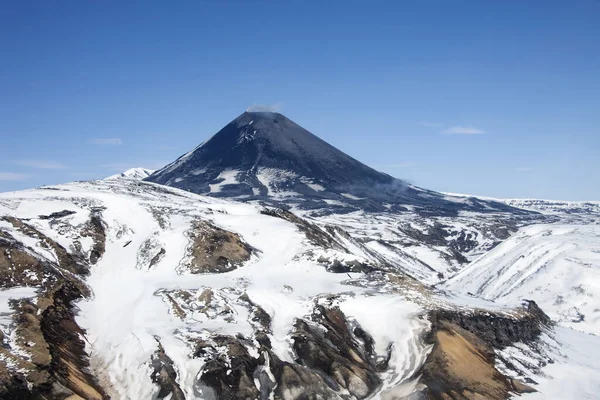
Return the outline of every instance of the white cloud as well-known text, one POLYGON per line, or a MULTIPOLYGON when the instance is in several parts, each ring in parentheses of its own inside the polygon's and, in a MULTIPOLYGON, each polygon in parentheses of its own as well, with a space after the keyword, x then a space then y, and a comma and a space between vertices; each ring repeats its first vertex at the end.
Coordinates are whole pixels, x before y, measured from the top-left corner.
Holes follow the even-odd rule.
POLYGON ((19 181, 26 180, 29 176, 25 174, 9 172, 0 172, 0 181, 19 181))
POLYGON ((253 104, 249 106, 246 110, 248 112, 278 112, 282 109, 282 104, 278 102, 279 103, 271 104, 253 104))
POLYGON ((444 125, 440 123, 423 122, 418 125, 429 128, 440 128, 444 125))
POLYGON ((53 161, 44 160, 26 159, 16 161, 16 164, 23 166, 34 168, 43 169, 54 169, 56 170, 68 168, 63 164, 59 162, 53 161))
POLYGON ((457 126, 449 128, 443 131, 443 133, 448 134, 470 135, 483 134, 485 133, 485 131, 472 127, 468 127, 457 126))
POLYGON ((122 139, 120 138, 97 138, 95 139, 91 139, 87 142, 90 144, 97 145, 121 145, 122 143, 122 139))

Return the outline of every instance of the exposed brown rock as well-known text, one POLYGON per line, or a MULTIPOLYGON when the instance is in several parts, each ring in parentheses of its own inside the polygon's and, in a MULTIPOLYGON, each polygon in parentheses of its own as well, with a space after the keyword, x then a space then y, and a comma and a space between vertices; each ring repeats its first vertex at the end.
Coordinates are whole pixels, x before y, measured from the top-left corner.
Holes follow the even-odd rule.
POLYGON ((221 273, 228 272, 237 268, 250 258, 252 252, 252 248, 242 240, 238 234, 219 228, 203 221, 199 221, 194 224, 194 228, 187 233, 191 242, 189 249, 191 257, 190 272, 197 274, 200 273, 221 273))
MULTIPOLYGON (((175 315, 182 320, 185 319, 186 315, 185 311, 183 310, 173 298, 171 294, 167 292, 165 292, 164 296, 168 301, 175 315)), ((188 293, 184 291, 177 291, 174 295, 181 295, 181 293, 188 293)))
MULTIPOLYGON (((5 365, 0 361, 0 398, 5 399, 33 399, 35 398, 28 389, 27 383, 22 375, 11 373, 5 365)), ((3 352, 4 349, 0 348, 0 355, 6 357, 6 352, 3 352)))
POLYGON ((451 323, 443 323, 433 335, 433 349, 424 365, 422 382, 428 386, 427 396, 431 399, 450 399, 463 400, 481 398, 479 399, 500 400, 507 399, 512 388, 507 378, 494 368, 494 351, 481 340, 469 332, 451 323))
POLYGON ((495 348, 503 348, 519 341, 524 342, 530 342, 538 338, 541 333, 543 328, 552 324, 551 319, 532 301, 527 301, 524 307, 519 311, 519 315, 515 316, 510 316, 487 311, 483 312, 479 311, 471 312, 460 312, 449 310, 437 310, 433 311, 428 315, 434 326, 441 322, 447 321, 451 322, 472 333, 490 345, 495 348))
POLYGON ((72 306, 72 302, 82 297, 82 294, 78 287, 65 281, 54 293, 53 304, 44 311, 41 316, 41 329, 45 339, 48 344, 52 358, 50 370, 54 379, 74 393, 86 399, 99 400, 108 398, 93 376, 88 373, 89 365, 88 357, 85 351, 85 344, 81 338, 86 333, 76 324, 72 306))
POLYGON ((56 260, 60 267, 72 273, 83 276, 87 275, 89 271, 86 265, 74 255, 71 254, 62 246, 42 233, 34 227, 20 219, 9 216, 2 216, 0 219, 9 222, 18 230, 25 235, 37 239, 40 246, 51 250, 56 256, 57 260, 56 260))
POLYGON ((16 314, 14 318, 16 325, 15 333, 17 338, 16 342, 20 347, 25 348, 31 357, 31 362, 38 367, 48 368, 52 360, 48 345, 43 335, 41 328, 40 320, 37 315, 39 309, 29 300, 22 300, 16 308, 16 314))
POLYGON ((7 366, 0 361, 0 398, 48 399, 61 398, 76 395, 88 400, 102 400, 108 398, 96 381, 88 372, 88 360, 81 337, 84 333, 75 323, 71 303, 76 299, 81 298, 81 291, 74 285, 64 281, 56 283, 55 287, 38 297, 47 300, 43 309, 28 299, 14 302, 14 313, 16 344, 29 355, 30 360, 11 353, 9 349, 0 349, 0 354, 18 367, 18 372, 10 372, 8 379, 1 373, 7 366), (22 386, 25 381, 29 386, 22 386))
POLYGON ((0 237, 0 287, 5 288, 24 286, 35 287, 41 285, 45 278, 51 274, 50 267, 35 257, 26 249, 21 245, 15 242, 0 237))
POLYGON ((86 399, 101 400, 107 397, 94 378, 87 372, 89 366, 84 344, 81 338, 84 334, 75 321, 72 303, 88 295, 89 289, 78 276, 87 273, 87 266, 84 260, 68 253, 63 247, 23 221, 10 217, 3 218, 24 234, 37 239, 40 246, 50 249, 57 257, 57 262, 40 258, 5 232, 0 238, 0 285, 4 287, 25 286, 40 287, 36 300, 24 299, 12 302, 15 339, 14 343, 26 356, 9 348, 0 348, 0 398, 30 399, 61 399, 76 396, 86 399), (17 368, 9 371, 6 359, 17 368))
POLYGON ((425 393, 427 398, 436 400, 441 399, 465 400, 474 399, 505 400, 517 393, 524 393, 536 390, 517 380, 508 378, 495 368, 496 358, 494 348, 502 348, 518 341, 527 342, 534 340, 538 337, 542 329, 550 320, 534 303, 529 303, 519 316, 495 315, 489 312, 461 312, 446 310, 437 310, 430 313, 432 329, 427 340, 434 346, 424 365, 421 382, 427 387, 425 393))

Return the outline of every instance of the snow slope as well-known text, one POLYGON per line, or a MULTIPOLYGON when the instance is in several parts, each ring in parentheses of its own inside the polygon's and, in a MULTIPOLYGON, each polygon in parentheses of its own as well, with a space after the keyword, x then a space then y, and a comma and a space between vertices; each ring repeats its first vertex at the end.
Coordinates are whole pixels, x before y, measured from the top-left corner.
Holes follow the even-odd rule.
POLYGON ((524 227, 507 240, 469 265, 442 286, 452 290, 472 293, 482 297, 506 304, 517 304, 523 299, 531 299, 537 302, 547 314, 563 325, 587 332, 600 334, 600 224, 562 224, 535 225, 524 227))
MULTIPOLYGON (((336 251, 315 249, 293 223, 260 213, 261 207, 200 196, 179 190, 127 179, 70 184, 0 195, 0 213, 25 218, 39 230, 67 247, 75 239, 74 230, 94 210, 101 210, 106 232, 106 252, 93 268, 87 282, 93 292, 92 298, 79 303, 80 312, 76 321, 86 330, 93 371, 98 374, 111 395, 118 399, 155 398, 158 388, 151 380, 150 360, 159 342, 173 362, 178 374, 178 383, 188 399, 199 398, 198 375, 205 361, 192 356, 195 341, 215 333, 252 336, 253 324, 248 311, 237 299, 245 293, 272 316, 273 329, 270 339, 278 357, 288 362, 294 362, 289 336, 295 319, 307 316, 322 296, 340 295, 338 303, 347 316, 369 329, 379 351, 394 343, 390 369, 384 373, 385 382, 382 391, 407 383, 407 392, 412 390, 410 380, 423 362, 429 349, 419 339, 427 328, 427 322, 416 316, 423 311, 420 306, 397 296, 371 296, 371 289, 345 285, 348 275, 330 273, 308 253, 326 254, 335 257, 336 251), (186 234, 196 220, 206 220, 221 228, 237 233, 257 251, 246 265, 229 273, 193 275, 177 268, 186 261, 188 241, 186 234), (184 304, 186 317, 181 319, 171 301, 177 291, 201 292, 209 287, 220 302, 214 314, 205 312, 193 304, 184 304), (146 257, 148 244, 165 250, 164 256, 149 269, 139 259, 146 257), (39 216, 62 211, 66 208, 76 213, 63 218, 60 228, 39 216), (233 314, 231 319, 219 312, 219 307, 233 314)), ((43 248, 31 243, 31 247, 41 252, 43 248)), ((17 295, 31 295, 27 290, 17 295)))
POLYGON ((548 400, 579 399, 592 400, 597 399, 600 392, 600 371, 598 367, 598 361, 600 357, 600 336, 592 334, 585 334, 579 331, 560 326, 553 329, 551 333, 544 334, 534 350, 527 346, 520 344, 503 349, 499 354, 507 359, 526 372, 522 374, 513 374, 500 363, 499 370, 521 379, 528 379, 536 383, 537 392, 522 395, 523 400, 548 400), (548 359, 553 361, 548 363, 548 359))
MULTIPOLYGON (((106 250, 85 281, 94 295, 78 303, 77 321, 85 330, 92 371, 114 399, 156 398, 159 388, 152 380, 152 358, 160 344, 177 370, 177 382, 187 399, 210 398, 210 392, 199 383, 199 375, 207 363, 206 358, 195 356, 199 343, 208 342, 216 335, 243 336, 253 357, 258 357, 255 310, 239 299, 245 295, 272 318, 268 335, 274 354, 284 362, 295 363, 291 334, 298 319, 309 319, 316 305, 333 304, 341 309, 351 323, 360 325, 373 337, 375 352, 380 355, 392 348, 389 367, 378 374, 383 382, 370 398, 392 399, 412 394, 417 388, 419 372, 431 348, 422 340, 430 325, 424 315, 431 308, 504 312, 524 298, 533 299, 562 326, 548 333, 541 345, 555 363, 542 364, 535 346, 517 344, 502 351, 510 362, 523 361, 522 372, 538 383, 540 393, 523 396, 534 398, 587 398, 594 398, 600 373, 592 359, 586 359, 582 346, 599 346, 598 336, 579 331, 598 333, 597 305, 600 226, 589 222, 585 224, 566 223, 522 226, 500 214, 461 213, 458 217, 445 216, 432 218, 409 212, 400 214, 359 212, 344 214, 306 212, 307 223, 320 227, 332 241, 325 248, 312 242, 296 223, 264 213, 261 206, 197 195, 181 190, 132 179, 111 179, 53 186, 32 190, 0 194, 0 215, 19 217, 70 251, 90 254, 93 243, 78 233, 91 215, 100 215, 106 235, 106 250), (190 234, 198 220, 237 234, 254 250, 251 258, 238 268, 226 273, 192 274, 187 266, 190 260, 190 234), (460 271, 442 287, 465 295, 440 292, 428 298, 426 284, 390 290, 384 273, 331 273, 323 264, 323 259, 377 266, 385 271, 406 272, 427 284, 440 282, 439 275, 460 271), (461 264, 450 259, 453 248, 461 248, 473 262, 461 270, 461 264), (510 225, 521 229, 502 243, 496 243, 513 231, 501 229, 510 225), (565 383, 563 377, 574 371, 571 382, 565 383), (65 211, 61 217, 48 218, 65 211), (212 300, 206 301, 207 289, 212 300)), ((6 221, 0 221, 0 227, 44 259, 56 259, 56 253, 35 238, 27 236, 6 221)), ((32 287, 0 292, 0 306, 9 299, 35 296, 32 287)), ((3 305, 0 311, 0 328, 10 333, 12 309, 3 305)))
POLYGON ((362 211, 347 213, 323 213, 306 211, 294 207, 295 213, 322 223, 341 227, 368 248, 404 272, 427 284, 435 284, 451 276, 507 238, 521 226, 536 221, 535 216, 532 220, 506 213, 461 213, 457 216, 423 216, 416 212, 390 213, 386 212, 378 213, 362 211))

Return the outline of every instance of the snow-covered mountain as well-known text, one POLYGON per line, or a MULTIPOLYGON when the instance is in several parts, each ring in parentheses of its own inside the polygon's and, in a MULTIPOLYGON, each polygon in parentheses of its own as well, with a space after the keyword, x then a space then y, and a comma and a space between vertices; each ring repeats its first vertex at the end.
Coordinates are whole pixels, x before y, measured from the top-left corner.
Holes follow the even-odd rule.
POLYGON ((135 168, 132 168, 118 174, 112 175, 104 179, 117 179, 121 178, 142 180, 146 178, 156 171, 154 170, 139 167, 135 168))
POLYGON ((244 112, 208 140, 168 165, 152 174, 147 180, 201 194, 249 201, 254 200, 264 201, 286 207, 293 206, 306 209, 329 209, 339 213, 359 209, 371 211, 392 211, 397 212, 415 210, 424 215, 456 215, 461 210, 484 212, 502 211, 525 214, 523 210, 513 208, 501 202, 485 201, 475 198, 459 198, 416 187, 371 168, 337 149, 279 113, 261 112, 244 112))
MULTIPOLYGON (((407 225, 397 226, 401 219, 388 213, 356 212, 342 215, 297 209, 301 216, 279 209, 205 196, 133 179, 114 179, 46 187, 34 190, 0 194, 0 340, 0 398, 34 398, 137 399, 141 398, 200 399, 358 399, 471 398, 504 399, 521 392, 524 398, 587 398, 598 394, 600 378, 593 352, 600 347, 599 337, 570 330, 561 319, 556 327, 533 302, 523 306, 517 297, 503 303, 434 288, 426 283, 433 256, 422 249, 439 247, 439 254, 453 246, 471 246, 470 237, 492 235, 499 241, 521 227, 518 221, 505 232, 489 233, 500 228, 491 213, 463 213, 460 218, 429 219, 412 210, 401 214, 407 225)), ((484 254, 470 266, 456 263, 455 268, 467 270, 520 236, 519 232, 487 253, 484 245, 472 251, 484 254)), ((579 231, 589 241, 580 243, 593 254, 595 237, 579 231)), ((573 262, 573 274, 590 266, 573 262)), ((564 256, 592 260, 580 252, 564 256)))
POLYGON ((596 398, 600 390, 600 314, 596 304, 600 294, 600 226, 599 203, 534 200, 508 200, 444 194, 418 188, 374 170, 338 150, 278 113, 244 113, 206 142, 157 172, 137 168, 103 179, 0 194, 0 399, 142 399, 278 400, 331 399, 352 400, 481 399, 502 400, 519 395, 526 399, 596 398))

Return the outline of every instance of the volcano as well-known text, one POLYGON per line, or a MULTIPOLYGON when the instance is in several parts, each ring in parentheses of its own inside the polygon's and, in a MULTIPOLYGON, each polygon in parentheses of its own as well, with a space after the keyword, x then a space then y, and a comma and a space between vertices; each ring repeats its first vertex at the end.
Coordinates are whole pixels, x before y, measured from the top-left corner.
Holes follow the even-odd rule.
POLYGON ((367 166, 331 145, 281 114, 269 112, 244 112, 208 140, 151 175, 145 180, 175 187, 199 194, 250 201, 255 200, 281 205, 313 209, 317 208, 336 209, 365 209, 371 211, 404 211, 415 208, 422 213, 454 215, 460 210, 524 212, 498 202, 488 202, 473 198, 458 198, 417 187, 367 166))

